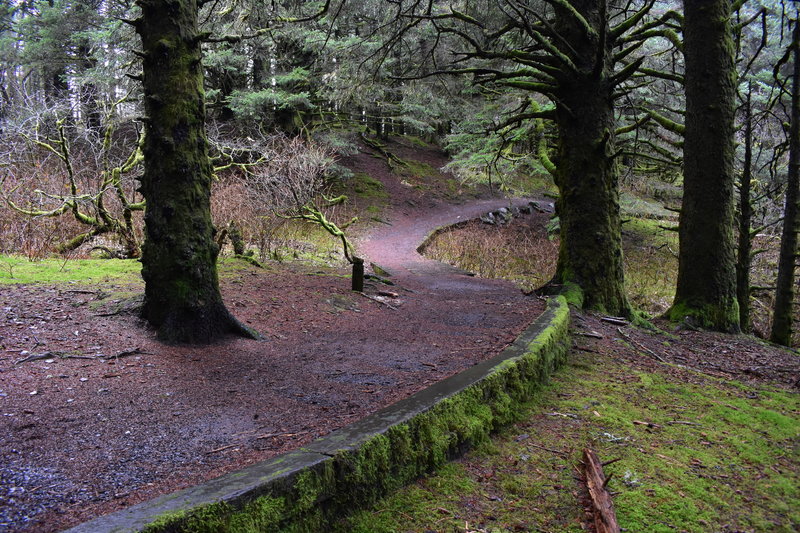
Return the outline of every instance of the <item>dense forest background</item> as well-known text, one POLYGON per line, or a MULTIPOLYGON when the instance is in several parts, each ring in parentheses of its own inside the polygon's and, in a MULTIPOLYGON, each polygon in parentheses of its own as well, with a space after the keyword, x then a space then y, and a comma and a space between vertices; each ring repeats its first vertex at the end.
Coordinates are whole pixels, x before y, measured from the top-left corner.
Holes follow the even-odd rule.
MULTIPOLYGON (((146 176, 178 170, 151 166, 180 154, 197 167, 191 176, 207 175, 210 209, 213 225, 198 233, 210 244, 202 259, 211 264, 226 241, 265 260, 277 249, 278 227, 289 217, 316 218, 337 232, 351 216, 331 194, 355 177, 335 160, 356 150, 359 141, 380 148, 390 136, 403 135, 438 144, 453 158, 447 169, 465 186, 484 184, 497 193, 525 195, 544 190, 558 198, 552 230, 559 243, 558 261, 549 288, 572 291, 582 306, 633 319, 641 308, 699 328, 755 332, 790 345, 797 225, 798 100, 796 88, 797 13, 792 3, 771 0, 690 2, 570 0, 437 1, 393 0, 302 2, 198 1, 2 0, 0 10, 0 253, 22 255, 34 260, 55 252, 71 256, 96 252, 143 260, 150 309, 172 305, 154 300, 176 277, 161 261, 170 249, 183 249, 172 240, 157 255, 155 234, 180 235, 160 213, 191 209, 146 176), (662 243, 660 251, 677 264, 660 282, 670 285, 668 297, 636 297, 626 285, 621 240, 630 207, 680 236, 678 248, 662 243), (195 70, 201 78, 201 109, 191 110, 179 94, 195 70), (177 132, 199 120, 203 134, 177 132), (182 134, 200 155, 186 156, 182 134)), ((153 323, 179 331, 190 303, 181 312, 145 315, 153 323)), ((210 313, 227 324, 207 331, 238 329, 224 311, 210 313)), ((197 289, 197 280, 182 280, 205 295, 216 292, 215 282, 197 289)))

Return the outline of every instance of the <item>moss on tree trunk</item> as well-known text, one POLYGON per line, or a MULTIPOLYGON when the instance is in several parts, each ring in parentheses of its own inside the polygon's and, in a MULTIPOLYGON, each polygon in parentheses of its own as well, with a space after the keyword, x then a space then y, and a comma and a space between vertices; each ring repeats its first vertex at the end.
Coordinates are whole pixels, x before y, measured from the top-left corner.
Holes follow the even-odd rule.
POLYGON ((558 213, 560 220, 560 250, 554 282, 560 284, 574 283, 583 290, 583 307, 628 317, 633 313, 625 296, 619 208, 618 169, 614 159, 614 91, 612 45, 601 37, 608 31, 603 1, 583 0, 570 3, 595 32, 587 33, 571 11, 556 9, 557 30, 576 53, 573 58, 574 68, 565 68, 558 75, 559 88, 556 97, 556 117, 559 141, 555 179, 559 188, 558 213))
POLYGON ((684 156, 684 192, 679 231, 680 244, 678 277, 675 300, 668 314, 672 320, 683 320, 688 316, 701 327, 717 330, 734 332, 739 330, 739 314, 736 291, 734 213, 735 206, 734 185, 734 116, 736 89, 736 79, 730 21, 731 4, 729 0, 687 1, 685 5, 684 41, 686 90, 686 118, 684 156))
POLYGON ((208 158, 200 42, 197 26, 197 0, 138 0, 143 14, 135 25, 143 46, 143 79, 146 118, 146 136, 143 150, 145 167, 140 189, 147 203, 145 218, 145 240, 142 251, 142 275, 145 281, 145 298, 141 315, 158 329, 159 338, 168 342, 207 343, 226 332, 254 335, 233 317, 223 304, 219 289, 216 261, 219 250, 214 238, 215 230, 211 221, 210 204, 211 166, 208 158))

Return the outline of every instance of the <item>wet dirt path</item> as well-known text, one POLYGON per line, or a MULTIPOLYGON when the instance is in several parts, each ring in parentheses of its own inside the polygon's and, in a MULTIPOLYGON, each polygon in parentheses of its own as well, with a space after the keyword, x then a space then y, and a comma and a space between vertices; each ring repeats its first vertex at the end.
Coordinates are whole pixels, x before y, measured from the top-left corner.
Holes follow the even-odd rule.
MULTIPOLYGON (((359 253, 390 271, 398 297, 385 306, 350 291, 346 271, 332 272, 311 266, 275 265, 267 271, 246 267, 222 281, 223 298, 234 314, 268 337, 264 343, 231 338, 210 346, 168 346, 158 343, 133 313, 104 316, 92 304, 100 298, 98 285, 79 292, 56 286, 3 286, 0 295, 0 459, 0 531, 55 531, 200 482, 294 449, 498 353, 543 310, 542 303, 507 282, 470 277, 452 267, 421 257, 415 250, 430 230, 509 204, 505 199, 476 200, 455 204, 411 192, 390 176, 384 162, 363 155, 355 164, 386 182, 392 202, 383 214, 391 225, 380 224, 358 242, 359 253), (33 350, 41 352, 80 354, 78 359, 57 357, 15 365, 24 350, 33 350), (121 353, 136 347, 140 353, 119 359, 94 355, 121 353)), ((120 290, 106 283, 103 293, 120 290)))

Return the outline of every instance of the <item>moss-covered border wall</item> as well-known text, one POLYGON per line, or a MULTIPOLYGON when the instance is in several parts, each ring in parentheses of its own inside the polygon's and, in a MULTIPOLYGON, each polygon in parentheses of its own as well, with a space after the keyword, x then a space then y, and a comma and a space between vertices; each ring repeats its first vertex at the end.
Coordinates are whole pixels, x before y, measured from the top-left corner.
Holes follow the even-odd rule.
POLYGON ((562 296, 549 299, 545 312, 502 353, 361 420, 315 441, 303 448, 197 486, 102 517, 70 529, 70 533, 127 532, 228 532, 245 533, 261 531, 325 531, 330 522, 421 476, 489 437, 490 433, 518 418, 520 405, 532 397, 539 386, 564 359, 568 345, 569 307, 562 296))

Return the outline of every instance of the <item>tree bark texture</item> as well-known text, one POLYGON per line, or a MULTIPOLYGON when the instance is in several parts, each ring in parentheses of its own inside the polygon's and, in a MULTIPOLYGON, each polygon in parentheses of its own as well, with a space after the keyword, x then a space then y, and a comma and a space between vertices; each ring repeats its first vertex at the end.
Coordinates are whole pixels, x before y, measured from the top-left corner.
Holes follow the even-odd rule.
POLYGON ((249 330, 239 323, 224 306, 219 289, 216 262, 219 249, 215 241, 210 209, 210 188, 212 177, 205 131, 205 111, 200 42, 197 26, 198 4, 196 0, 138 0, 143 13, 135 26, 143 44, 143 79, 146 118, 146 136, 144 146, 144 174, 141 181, 141 191, 146 201, 145 226, 145 241, 142 252, 142 275, 145 281, 145 296, 142 314, 158 331, 159 338, 167 342, 208 343, 220 335, 231 332, 249 334, 249 330))
POLYGON ((745 105, 745 130, 744 134, 745 148, 743 171, 739 191, 739 234, 737 250, 736 274, 737 280, 737 298, 739 307, 740 327, 745 333, 750 331, 750 274, 752 247, 751 225, 752 221, 751 187, 752 175, 752 145, 753 141, 751 96, 751 92, 749 88, 745 105))
POLYGON ((613 157, 615 146, 614 92, 612 46, 603 37, 608 31, 604 0, 575 0, 570 3, 595 31, 591 36, 578 24, 573 14, 560 8, 556 8, 556 25, 558 32, 577 53, 572 58, 575 69, 565 69, 557 75, 559 85, 556 102, 558 145, 556 183, 559 188, 558 213, 560 220, 560 249, 554 282, 562 284, 574 283, 582 288, 585 307, 621 316, 631 317, 631 310, 624 289, 624 280, 618 186, 618 169, 613 157))
POLYGON ((789 147, 789 163, 782 235, 781 240, 776 288, 776 295, 770 341, 786 346, 791 345, 792 329, 792 311, 794 296, 795 263, 797 256, 798 234, 800 230, 800 207, 797 202, 800 198, 800 27, 800 21, 795 20, 793 34, 793 76, 791 94, 791 117, 789 147))
POLYGON ((684 320, 687 316, 698 326, 716 330, 734 332, 739 330, 739 314, 736 291, 734 218, 735 212, 734 181, 734 120, 736 79, 730 18, 731 0, 685 0, 685 11, 684 36, 686 111, 684 158, 684 191, 679 230, 680 245, 678 278, 675 299, 668 315, 674 320, 684 320))

